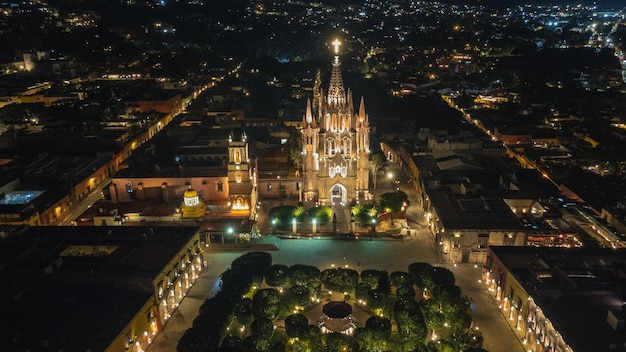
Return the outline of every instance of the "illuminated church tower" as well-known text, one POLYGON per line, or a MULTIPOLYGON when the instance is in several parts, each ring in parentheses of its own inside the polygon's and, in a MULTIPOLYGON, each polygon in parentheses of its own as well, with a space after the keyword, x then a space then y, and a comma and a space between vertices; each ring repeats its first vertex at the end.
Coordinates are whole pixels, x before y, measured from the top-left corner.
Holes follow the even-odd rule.
POLYGON ((248 154, 248 146, 246 133, 242 132, 240 140, 236 140, 232 131, 229 136, 229 158, 228 167, 229 201, 232 211, 242 211, 249 212, 252 204, 256 203, 256 198, 253 192, 253 185, 251 181, 253 177, 248 154))
POLYGON ((359 110, 355 114, 351 91, 344 88, 338 53, 339 41, 334 40, 335 52, 329 86, 326 92, 316 83, 314 95, 317 106, 312 106, 309 99, 303 119, 302 137, 303 177, 303 195, 305 201, 318 201, 321 205, 346 206, 353 200, 362 201, 370 198, 368 187, 369 181, 369 146, 370 128, 367 114, 365 112, 364 101, 361 97, 359 110))

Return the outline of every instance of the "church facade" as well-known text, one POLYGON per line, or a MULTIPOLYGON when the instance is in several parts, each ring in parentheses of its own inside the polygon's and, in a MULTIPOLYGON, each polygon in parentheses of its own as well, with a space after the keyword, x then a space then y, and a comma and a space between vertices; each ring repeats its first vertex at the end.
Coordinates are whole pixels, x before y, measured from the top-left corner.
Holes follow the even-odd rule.
POLYGON ((360 100, 358 111, 355 111, 351 90, 344 87, 339 58, 337 54, 337 42, 335 42, 335 52, 329 85, 326 91, 322 90, 319 72, 315 81, 313 103, 308 99, 302 127, 303 198, 305 202, 315 202, 321 205, 338 206, 347 206, 353 202, 366 202, 372 199, 369 189, 370 126, 363 99, 360 100))

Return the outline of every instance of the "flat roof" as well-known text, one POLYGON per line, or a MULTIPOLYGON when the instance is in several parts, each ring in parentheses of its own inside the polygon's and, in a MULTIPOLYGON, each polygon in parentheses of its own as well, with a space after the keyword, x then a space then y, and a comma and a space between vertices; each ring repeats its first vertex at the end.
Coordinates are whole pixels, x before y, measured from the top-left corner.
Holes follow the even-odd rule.
POLYGON ((624 266, 626 255, 626 249, 598 248, 565 248, 522 246, 490 246, 489 250, 497 257, 518 280, 541 308, 556 330, 562 335, 565 342, 571 346, 574 351, 608 351, 610 345, 621 345, 626 343, 626 335, 621 331, 614 331, 606 321, 609 310, 622 309, 624 297, 620 297, 616 293, 624 283, 624 266), (538 293, 542 288, 559 289, 563 295, 556 299, 543 297, 538 293))
POLYGON ((19 342, 19 350, 39 350, 43 341, 47 341, 49 350, 84 351, 103 351, 121 333, 136 314, 149 314, 153 305, 144 312, 140 310, 154 298, 154 281, 167 265, 199 231, 199 227, 134 226, 130 227, 78 227, 46 226, 42 227, 19 227, 6 228, 5 236, 14 238, 5 242, 9 248, 3 248, 0 260, 7 265, 0 270, 0 282, 2 286, 0 308, 10 318, 11 324, 3 328, 4 333, 0 335, 0 345, 5 346, 15 346, 14 339, 19 342))
POLYGON ((10 317, 10 324, 5 324, 0 339, 0 343, 11 351, 15 350, 9 346, 14 346, 13 337, 16 336, 21 350, 39 351, 44 340, 47 344, 46 350, 65 351, 103 351, 119 336, 130 321, 151 298, 153 293, 139 291, 117 285, 63 281, 52 282, 41 280, 28 287, 19 299, 0 305, 6 317, 10 317))
POLYGON ((14 191, 6 193, 4 197, 0 198, 0 205, 10 205, 27 204, 31 202, 45 192, 43 191, 33 190, 31 191, 14 191))
POLYGON ((441 222, 447 230, 453 230, 457 229, 464 230, 472 229, 483 230, 502 230, 519 231, 523 230, 523 226, 504 201, 500 198, 489 199, 481 197, 477 195, 469 195, 451 194, 443 189, 429 189, 428 194, 436 210, 441 222))
POLYGON ((67 248, 73 246, 116 246, 117 248, 105 256, 97 257, 78 254, 72 257, 63 256, 63 260, 56 272, 82 274, 88 272, 90 276, 115 274, 118 280, 127 279, 131 280, 145 279, 147 284, 159 274, 165 266, 191 239, 199 231, 199 227, 185 226, 176 227, 168 226, 161 226, 103 227, 41 226, 27 228, 23 236, 23 240, 34 243, 29 251, 21 254, 14 266, 27 270, 34 270, 41 271, 59 259, 67 248))

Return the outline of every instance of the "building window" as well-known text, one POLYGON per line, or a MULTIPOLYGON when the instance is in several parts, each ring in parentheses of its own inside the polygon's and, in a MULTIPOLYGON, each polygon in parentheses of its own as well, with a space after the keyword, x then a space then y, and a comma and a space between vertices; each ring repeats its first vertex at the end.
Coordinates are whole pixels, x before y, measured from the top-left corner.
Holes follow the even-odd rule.
POLYGON ((242 173, 240 171, 236 171, 238 172, 235 172, 235 179, 237 183, 241 183, 242 181, 242 173))
POLYGON ((487 234, 480 234, 479 233, 478 238, 477 248, 482 249, 487 248, 488 244, 489 235, 487 234))
POLYGON ((217 183, 217 191, 219 192, 223 192, 223 183, 220 179, 217 183))
POLYGON ((296 184, 296 190, 300 190, 300 184, 298 181, 296 184))
POLYGON ((134 191, 133 188, 132 182, 128 181, 127 183, 126 181, 125 188, 127 193, 132 193, 134 191))
POLYGON ((461 246, 461 236, 459 235, 457 236, 452 237, 452 247, 455 248, 460 248, 461 246))
POLYGON ((271 192, 272 190, 272 184, 271 183, 267 185, 267 190, 271 192))
POLYGON ((234 159, 236 164, 240 164, 241 162, 240 150, 239 152, 238 150, 234 152, 234 159))
POLYGON ((507 234, 509 235, 505 235, 503 243, 503 245, 508 246, 513 246, 515 241, 514 240, 514 236, 511 234, 507 234))

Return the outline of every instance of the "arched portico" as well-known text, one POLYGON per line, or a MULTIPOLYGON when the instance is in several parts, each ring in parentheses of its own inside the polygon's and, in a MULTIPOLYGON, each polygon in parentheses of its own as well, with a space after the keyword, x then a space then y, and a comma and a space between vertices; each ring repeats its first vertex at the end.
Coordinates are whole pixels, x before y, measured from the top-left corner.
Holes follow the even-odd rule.
POLYGON ((336 206, 345 206, 347 203, 347 191, 346 187, 339 183, 335 183, 330 189, 330 200, 331 206, 335 207, 336 206))

